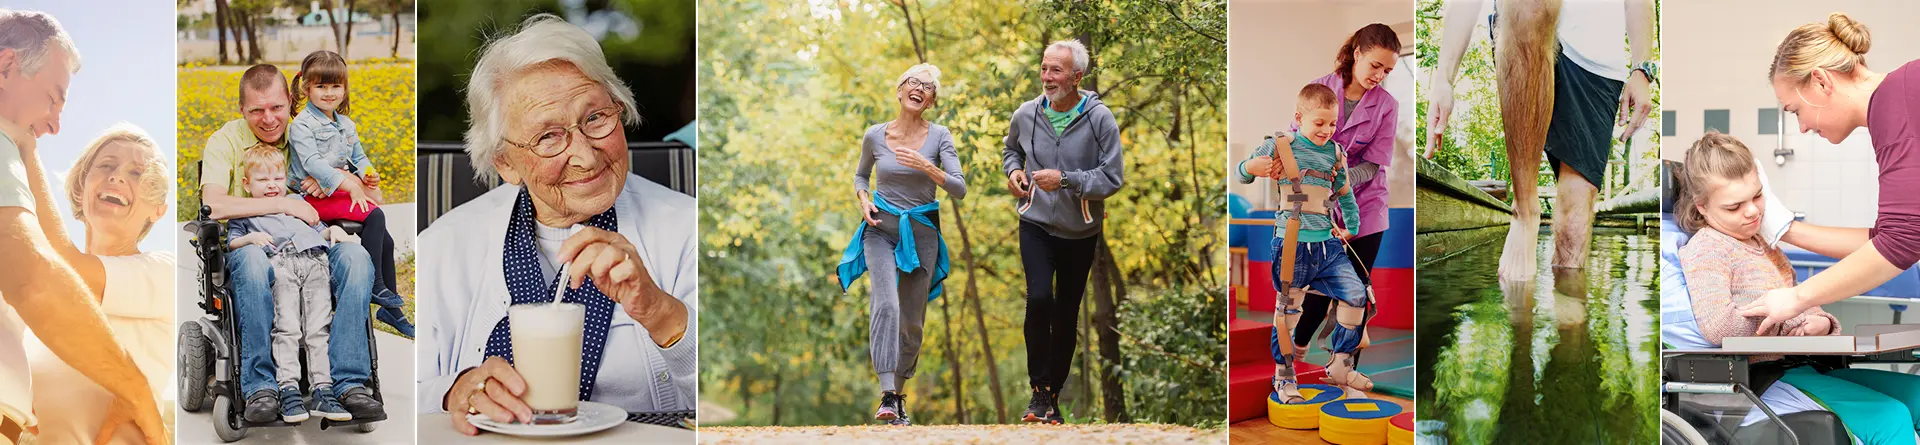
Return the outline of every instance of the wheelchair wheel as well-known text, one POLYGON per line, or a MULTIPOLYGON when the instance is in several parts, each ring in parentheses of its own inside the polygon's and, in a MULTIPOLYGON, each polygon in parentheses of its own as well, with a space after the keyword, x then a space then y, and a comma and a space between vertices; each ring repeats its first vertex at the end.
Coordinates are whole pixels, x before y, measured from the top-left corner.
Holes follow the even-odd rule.
POLYGON ((215 433, 224 442, 234 442, 245 438, 247 434, 247 428, 238 426, 241 415, 239 411, 234 409, 232 399, 225 395, 217 395, 214 400, 212 413, 215 433))
POLYGON ((376 430, 379 422, 369 422, 356 425, 357 431, 364 433, 368 433, 372 432, 376 430))
POLYGON ((1665 409, 1661 409, 1661 444, 1666 445, 1707 445, 1708 443, 1705 439, 1692 425, 1675 413, 1665 409))
POLYGON ((181 323, 179 338, 179 400, 181 408, 189 412, 200 412, 205 408, 211 376, 210 372, 211 356, 210 344, 200 324, 191 321, 181 323))

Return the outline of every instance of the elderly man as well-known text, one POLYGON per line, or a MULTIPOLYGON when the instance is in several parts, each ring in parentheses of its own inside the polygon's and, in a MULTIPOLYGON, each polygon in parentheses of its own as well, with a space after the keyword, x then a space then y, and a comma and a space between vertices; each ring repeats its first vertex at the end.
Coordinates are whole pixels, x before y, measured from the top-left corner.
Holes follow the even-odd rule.
POLYGON ((451 427, 464 435, 479 433, 464 413, 480 413, 498 422, 534 420, 526 398, 529 383, 517 367, 508 317, 509 306, 561 302, 585 306, 577 399, 611 405, 632 413, 694 409, 697 347, 695 339, 697 226, 695 199, 632 174, 623 125, 638 123, 632 92, 609 66, 599 43, 586 31, 547 13, 528 18, 517 32, 489 43, 482 49, 466 90, 470 125, 464 142, 479 179, 500 178, 507 183, 451 210, 420 235, 421 265, 418 277, 423 306, 435 308, 421 317, 417 385, 422 413, 451 412, 451 427))
POLYGON ((27 327, 39 333, 38 338, 58 357, 115 396, 112 417, 133 419, 148 444, 170 443, 171 437, 161 420, 154 394, 132 356, 113 338, 99 304, 75 270, 59 256, 36 219, 35 206, 22 157, 36 150, 35 139, 44 134, 57 134, 70 80, 80 67, 80 57, 68 35, 54 18, 39 12, 0 10, 0 298, 0 392, 0 443, 13 443, 23 430, 37 423, 33 414, 30 375, 23 343, 27 327))
MULTIPOLYGON (((1592 230, 1598 183, 1604 180, 1616 119, 1626 121, 1621 138, 1631 138, 1651 112, 1650 85, 1659 70, 1651 59, 1655 17, 1652 0, 1580 1, 1541 1, 1499 0, 1492 10, 1502 116, 1514 209, 1498 270, 1502 282, 1523 282, 1534 278, 1536 248, 1542 211, 1536 184, 1543 153, 1552 164, 1556 179, 1553 268, 1584 269, 1592 230)), ((1472 38, 1475 23, 1490 17, 1480 13, 1491 0, 1451 0, 1446 13, 1445 31, 1433 84, 1429 90, 1429 127, 1433 133, 1428 156, 1439 146, 1440 131, 1446 128, 1453 104, 1452 82, 1472 38)))
POLYGON ((1076 342, 1076 320, 1097 246, 1101 244, 1105 201, 1123 186, 1123 163, 1120 130, 1113 115, 1093 92, 1077 89, 1086 72, 1090 57, 1084 45, 1076 40, 1063 40, 1050 44, 1043 53, 1041 68, 1042 95, 1021 105, 1013 115, 1003 154, 1003 169, 1011 192, 1021 199, 1019 224, 1020 250, 1026 281, 1027 307, 1024 324, 1032 398, 1023 422, 1063 423, 1065 419, 1058 409, 1058 397, 1069 375, 1076 342))
MULTIPOLYGON (((211 217, 221 220, 284 213, 312 224, 319 223, 314 208, 300 199, 252 197, 240 183, 245 175, 241 164, 243 151, 262 142, 284 148, 292 100, 285 76, 273 65, 260 64, 243 72, 238 91, 242 118, 228 122, 207 138, 200 176, 203 204, 211 208, 211 217)), ((300 388, 275 387, 275 364, 271 356, 270 335, 274 315, 271 264, 265 249, 257 244, 230 250, 226 259, 238 322, 241 349, 240 384, 245 400, 243 418, 249 422, 270 422, 281 417, 282 404, 302 400, 300 388)), ((385 408, 366 385, 371 376, 371 344, 364 326, 368 319, 374 278, 371 255, 357 243, 338 243, 327 249, 336 306, 328 345, 333 395, 354 418, 378 417, 385 408)))

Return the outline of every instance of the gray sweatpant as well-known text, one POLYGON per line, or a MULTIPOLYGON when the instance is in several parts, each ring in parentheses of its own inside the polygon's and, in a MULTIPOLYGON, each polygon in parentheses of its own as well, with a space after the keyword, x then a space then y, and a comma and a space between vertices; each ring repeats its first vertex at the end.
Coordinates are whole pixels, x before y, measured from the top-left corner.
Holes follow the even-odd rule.
MULTIPOLYGON (((881 225, 867 227, 863 241, 871 286, 870 297, 870 352, 874 368, 884 391, 898 391, 914 374, 922 342, 926 308, 937 254, 939 231, 919 223, 912 223, 915 245, 922 267, 911 273, 901 274, 896 266, 893 252, 899 238, 900 218, 883 212, 877 215, 881 225)), ((936 212, 931 218, 938 222, 936 212)))
POLYGON ((326 249, 310 249, 302 252, 284 253, 273 256, 270 260, 273 272, 274 319, 271 332, 271 349, 276 368, 276 381, 282 387, 297 386, 301 367, 299 359, 300 347, 304 343, 309 384, 313 386, 331 384, 328 342, 332 311, 330 271, 326 249))

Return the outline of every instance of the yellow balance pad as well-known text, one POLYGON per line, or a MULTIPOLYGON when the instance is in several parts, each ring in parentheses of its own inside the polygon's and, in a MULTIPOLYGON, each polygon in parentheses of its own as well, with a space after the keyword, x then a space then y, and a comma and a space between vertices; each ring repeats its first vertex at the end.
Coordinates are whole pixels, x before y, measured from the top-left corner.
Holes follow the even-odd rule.
POLYGON ((1319 436, 1324 440, 1337 445, 1383 445, 1387 443, 1387 434, 1389 419, 1402 412, 1402 408, 1396 403, 1373 399, 1346 399, 1327 403, 1321 407, 1319 436))
POLYGON ((1268 419, 1272 424, 1281 428, 1307 430, 1319 428, 1320 408, 1326 403, 1338 400, 1344 397, 1344 392, 1334 386, 1319 384, 1303 384, 1298 386, 1302 397, 1308 400, 1302 403, 1284 403, 1280 401, 1278 393, 1270 393, 1268 401, 1268 419))

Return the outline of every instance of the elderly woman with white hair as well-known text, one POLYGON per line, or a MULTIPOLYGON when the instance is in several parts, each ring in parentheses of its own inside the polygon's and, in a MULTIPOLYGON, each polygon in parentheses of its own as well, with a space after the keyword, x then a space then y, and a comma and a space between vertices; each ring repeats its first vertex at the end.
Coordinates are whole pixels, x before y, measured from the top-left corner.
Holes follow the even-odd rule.
POLYGON ((843 291, 862 274, 870 273, 870 355, 882 389, 881 401, 874 418, 895 425, 910 425, 901 389, 914 374, 921 345, 927 303, 941 295, 941 283, 949 273, 947 246, 939 231, 937 189, 944 189, 954 200, 963 198, 967 189, 951 131, 925 119, 924 112, 938 101, 940 70, 932 64, 918 64, 896 78, 894 96, 899 108, 895 120, 870 126, 864 133, 853 183, 864 223, 857 228, 837 267, 843 291))
POLYGON ((695 199, 630 173, 624 124, 638 123, 631 89, 615 75, 598 43, 587 32, 550 14, 527 18, 517 32, 490 42, 482 49, 466 90, 470 123, 465 147, 479 177, 503 179, 506 184, 451 210, 420 235, 419 287, 422 307, 433 308, 419 318, 418 388, 422 413, 450 412, 453 429, 468 436, 479 432, 465 414, 483 414, 493 421, 531 423, 534 415, 525 399, 529 384, 516 369, 507 316, 510 305, 562 302, 584 305, 578 398, 636 412, 692 410, 695 402, 696 350, 695 199))

